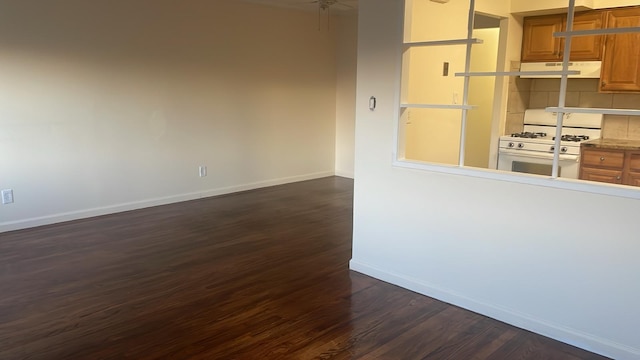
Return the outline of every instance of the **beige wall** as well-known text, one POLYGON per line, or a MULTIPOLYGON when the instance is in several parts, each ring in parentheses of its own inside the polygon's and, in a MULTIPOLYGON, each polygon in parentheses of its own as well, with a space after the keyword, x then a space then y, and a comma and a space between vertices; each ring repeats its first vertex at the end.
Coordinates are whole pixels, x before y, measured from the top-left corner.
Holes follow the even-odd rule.
MULTIPOLYGON (((558 11, 562 10, 566 11, 570 0, 539 0, 535 1, 521 0, 511 0, 511 12, 516 13, 524 13, 535 12, 544 13, 550 11, 558 11)), ((594 7, 594 0, 576 0, 575 3, 576 9, 590 9, 594 7)))
POLYGON ((0 207, 0 231, 268 185, 334 174, 336 113, 336 60, 333 34, 318 31, 316 14, 248 5, 233 1, 199 1, 145 0, 117 2, 1 0, 0 10, 0 188, 13 188, 16 203, 0 207), (208 177, 198 178, 198 165, 208 166, 208 177))
POLYGON ((337 72, 336 103, 336 150, 335 167, 337 175, 349 177, 353 177, 354 171, 355 113, 356 76, 357 58, 357 12, 353 11, 340 16, 336 17, 334 35, 336 39, 337 72))
MULTIPOLYGON (((464 79, 453 75, 457 72, 464 72, 465 58, 465 45, 459 46, 441 46, 413 48, 405 53, 406 73, 406 93, 401 96, 406 103, 453 104, 455 95, 461 105, 464 79), (449 62, 449 76, 442 76, 444 62, 449 62)), ((404 112, 403 123, 406 127, 405 148, 405 155, 407 159, 449 164, 457 164, 459 156, 459 137, 461 125, 461 112, 457 110, 441 110, 409 109, 404 112)), ((409 24, 405 28, 405 41, 422 41, 466 38, 466 27, 468 11, 468 2, 453 2, 446 4, 424 1, 409 1, 406 6, 406 15, 409 24)))
POLYGON ((594 8, 607 8, 616 7, 633 6, 640 5, 640 1, 636 0, 593 0, 594 6, 594 8))

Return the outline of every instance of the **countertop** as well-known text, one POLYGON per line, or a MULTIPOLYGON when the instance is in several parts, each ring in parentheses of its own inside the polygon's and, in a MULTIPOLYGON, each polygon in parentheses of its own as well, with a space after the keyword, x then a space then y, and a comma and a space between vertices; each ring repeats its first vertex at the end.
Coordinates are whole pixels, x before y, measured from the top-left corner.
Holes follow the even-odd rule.
POLYGON ((595 139, 591 140, 585 141, 581 143, 581 147, 594 148, 606 149, 619 150, 640 150, 640 140, 616 139, 595 139))

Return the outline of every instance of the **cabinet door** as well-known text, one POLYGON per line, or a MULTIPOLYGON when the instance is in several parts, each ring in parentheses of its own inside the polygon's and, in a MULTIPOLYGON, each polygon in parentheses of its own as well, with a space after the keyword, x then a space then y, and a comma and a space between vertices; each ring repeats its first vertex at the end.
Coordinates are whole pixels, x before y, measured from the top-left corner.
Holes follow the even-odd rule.
POLYGON ((609 183, 618 184, 622 183, 622 170, 616 170, 596 168, 583 167, 581 170, 581 174, 580 178, 584 180, 592 181, 609 183))
POLYGON ((636 186, 640 186, 640 151, 627 151, 625 161, 625 176, 624 183, 628 185, 636 186))
POLYGON ((626 178, 625 184, 633 186, 640 187, 640 172, 631 172, 627 174, 627 180, 626 178))
MULTIPOLYGON (((602 74, 600 82, 600 91, 640 91, 640 33, 628 33, 624 34, 607 35, 605 43, 605 48, 603 57, 602 74)), ((640 7, 633 8, 610 10, 607 15, 607 28, 632 27, 636 27, 640 26, 640 7)))
POLYGON ((560 57, 560 51, 561 39, 553 36, 553 33, 563 31, 562 27, 564 15, 551 15, 549 16, 544 16, 525 18, 523 26, 524 31, 523 34, 522 61, 528 62, 543 61, 559 61, 560 57))
POLYGON ((627 170, 633 172, 640 172, 640 151, 627 151, 626 156, 626 158, 627 170))
MULTIPOLYGON (((571 49, 570 60, 578 61, 601 60, 602 56, 603 41, 604 37, 601 35, 596 36, 587 36, 573 37, 571 41, 571 49)), ((590 30, 603 28, 605 12, 601 11, 590 11, 575 14, 573 25, 573 30, 590 30)), ((560 45, 564 48, 564 44, 560 45)))

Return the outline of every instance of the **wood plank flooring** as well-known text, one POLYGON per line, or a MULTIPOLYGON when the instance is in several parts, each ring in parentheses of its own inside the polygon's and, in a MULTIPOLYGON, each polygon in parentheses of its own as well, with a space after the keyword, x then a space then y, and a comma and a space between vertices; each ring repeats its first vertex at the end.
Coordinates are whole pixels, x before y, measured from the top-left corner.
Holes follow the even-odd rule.
POLYGON ((351 247, 353 181, 344 178, 332 177, 217 197, 0 234, 0 359, 412 359, 600 359, 604 358, 348 270, 351 247))

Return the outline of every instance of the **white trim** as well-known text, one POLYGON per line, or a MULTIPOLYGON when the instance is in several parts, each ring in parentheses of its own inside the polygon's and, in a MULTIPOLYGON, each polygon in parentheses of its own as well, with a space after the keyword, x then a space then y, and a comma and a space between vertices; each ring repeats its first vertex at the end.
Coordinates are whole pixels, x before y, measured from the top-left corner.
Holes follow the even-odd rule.
POLYGON ((407 289, 483 315, 551 338, 589 351, 613 358, 628 359, 640 357, 640 350, 603 338, 524 313, 517 310, 470 297, 464 294, 402 274, 378 268, 376 266, 351 259, 349 265, 351 270, 358 272, 407 289))
POLYGON ((435 164, 408 160, 393 160, 392 165, 396 167, 448 174, 465 176, 524 184, 591 193, 605 195, 627 198, 631 198, 640 200, 640 188, 603 183, 590 182, 576 179, 556 178, 545 176, 526 174, 515 172, 508 172, 497 170, 468 167, 464 167, 453 165, 435 164))
POLYGON ((583 30, 579 30, 559 32, 554 32, 553 35, 555 37, 567 37, 590 36, 596 35, 617 34, 640 32, 640 27, 622 27, 618 28, 595 29, 583 30))
POLYGON ((621 115, 636 116, 640 116, 640 110, 632 109, 620 109, 598 108, 589 108, 567 107, 548 107, 544 109, 549 112, 575 113, 603 114, 610 115, 621 115))
POLYGON ((400 108, 413 108, 436 109, 441 109, 468 110, 473 109, 477 107, 478 106, 468 105, 462 105, 440 104, 402 104, 401 103, 400 108))
POLYGON ((566 75, 580 75, 581 72, 576 70, 560 71, 555 71, 507 71, 499 72, 501 71, 491 72, 469 72, 455 73, 454 75, 458 77, 467 77, 488 76, 492 77, 495 76, 543 76, 566 75))
POLYGON ((484 40, 476 38, 465 38, 463 39, 441 40, 430 41, 414 42, 405 42, 404 44, 406 48, 418 47, 423 46, 442 46, 457 45, 478 44, 482 44, 484 40))
POLYGON ((266 187, 301 181, 309 180, 336 175, 335 171, 325 171, 302 175, 272 179, 261 181, 211 189, 197 192, 186 193, 148 199, 99 207, 42 216, 14 221, 0 222, 0 233, 68 221, 98 216, 127 211, 197 199, 266 187))
POLYGON ((347 178, 354 179, 354 172, 352 171, 348 171, 336 170, 334 175, 337 176, 347 178))

